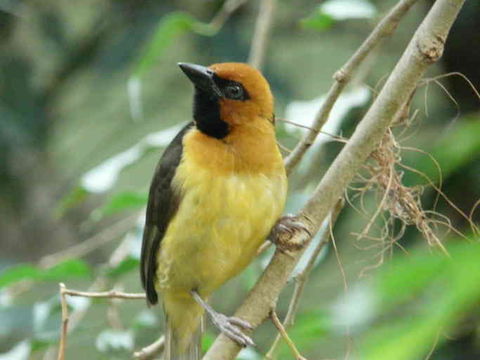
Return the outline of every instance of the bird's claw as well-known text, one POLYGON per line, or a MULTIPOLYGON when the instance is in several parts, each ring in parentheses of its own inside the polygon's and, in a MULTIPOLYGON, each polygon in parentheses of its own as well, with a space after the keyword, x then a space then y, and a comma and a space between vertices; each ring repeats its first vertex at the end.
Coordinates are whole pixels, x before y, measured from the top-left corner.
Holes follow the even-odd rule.
POLYGON ((255 346, 255 344, 251 338, 243 333, 241 329, 251 330, 254 328, 246 321, 236 317, 229 317, 221 313, 217 313, 212 317, 212 321, 217 328, 224 334, 238 344, 243 347, 250 346, 255 346))
POLYGON ((270 240, 282 251, 292 251, 301 249, 312 235, 308 227, 295 216, 289 215, 280 218, 273 228, 270 234, 270 240), (304 234, 304 236, 297 237, 293 236, 299 232, 304 234))

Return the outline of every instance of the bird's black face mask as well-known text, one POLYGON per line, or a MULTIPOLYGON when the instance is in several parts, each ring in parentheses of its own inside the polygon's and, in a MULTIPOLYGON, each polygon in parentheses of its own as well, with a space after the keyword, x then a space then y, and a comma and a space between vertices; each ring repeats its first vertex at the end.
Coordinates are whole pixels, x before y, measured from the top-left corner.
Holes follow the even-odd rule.
POLYGON ((229 125, 221 119, 220 108, 220 98, 225 98, 225 95, 220 86, 222 86, 222 80, 216 75, 214 71, 206 67, 200 65, 184 63, 179 63, 178 65, 191 81, 195 87, 193 110, 193 116, 196 127, 202 132, 207 135, 219 139, 223 139, 229 134, 229 125))

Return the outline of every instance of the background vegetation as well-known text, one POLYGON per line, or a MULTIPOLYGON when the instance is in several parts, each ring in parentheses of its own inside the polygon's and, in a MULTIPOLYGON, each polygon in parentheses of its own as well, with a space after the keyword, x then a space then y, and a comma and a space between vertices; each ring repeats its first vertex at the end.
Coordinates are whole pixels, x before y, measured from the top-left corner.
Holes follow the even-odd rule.
MULTIPOLYGON (((80 2, 0 0, 0 353, 0 360, 55 359, 60 327, 59 281, 74 289, 141 291, 137 267, 141 232, 141 213, 153 169, 163 149, 180 126, 190 119, 192 89, 175 64, 179 61, 207 64, 226 61, 247 61, 259 5, 257 1, 246 1, 224 23, 217 16, 223 1, 175 1, 89 0, 80 2)), ((480 257, 477 207, 480 196, 480 97, 472 87, 480 88, 480 8, 480 2, 471 0, 466 3, 450 34, 442 62, 434 67, 416 93, 406 120, 393 130, 396 146, 383 148, 379 154, 391 154, 403 185, 424 210, 420 212, 434 235, 408 221, 386 201, 380 161, 375 156, 349 191, 347 203, 334 228, 336 248, 326 245, 307 283, 296 322, 288 331, 304 356, 310 359, 340 359, 363 354, 368 359, 480 359, 479 315, 480 289, 480 257), (451 256, 445 256, 431 244, 440 239, 451 256)), ((285 119, 308 126, 336 70, 350 57, 379 19, 396 1, 331 0, 319 3, 307 0, 298 2, 278 1, 263 69, 276 97, 279 142, 290 149, 306 130, 280 120, 285 119)), ((334 109, 325 130, 338 137, 322 135, 291 179, 288 212, 298 211, 371 102, 431 3, 420 0, 391 38, 370 57, 334 109)), ((96 300, 68 298, 74 328, 68 339, 67 359, 122 359, 159 338, 162 322, 159 308, 147 309, 143 300, 96 300)), ((231 314, 258 277, 272 252, 266 252, 240 276, 225 285, 212 300, 218 309, 231 314)), ((261 359, 269 349, 277 330, 268 322, 253 335, 259 347, 241 352, 242 359, 261 359)), ((295 279, 281 297, 277 314, 284 317, 295 279)), ((278 359, 292 358, 287 346, 281 345, 278 359)), ((207 348, 216 333, 212 330, 204 340, 207 348)))

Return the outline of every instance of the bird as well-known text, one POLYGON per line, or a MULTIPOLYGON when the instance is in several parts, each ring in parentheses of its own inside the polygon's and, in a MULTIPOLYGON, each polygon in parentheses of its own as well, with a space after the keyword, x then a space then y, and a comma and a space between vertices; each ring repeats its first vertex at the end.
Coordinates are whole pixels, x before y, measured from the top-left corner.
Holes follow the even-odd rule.
POLYGON ((198 360, 201 354, 200 344, 203 318, 205 312, 219 330, 242 346, 253 345, 252 339, 244 333, 252 327, 247 321, 216 312, 207 301, 215 290, 246 268, 256 255, 259 248, 274 228, 284 209, 287 192, 287 179, 282 157, 278 147, 275 132, 274 99, 269 84, 260 71, 244 63, 219 63, 208 66, 186 63, 177 63, 194 86, 193 107, 193 119, 175 137, 165 150, 155 170, 150 187, 142 245, 140 266, 141 280, 149 305, 156 305, 161 297, 166 320, 166 333, 165 360, 198 360))

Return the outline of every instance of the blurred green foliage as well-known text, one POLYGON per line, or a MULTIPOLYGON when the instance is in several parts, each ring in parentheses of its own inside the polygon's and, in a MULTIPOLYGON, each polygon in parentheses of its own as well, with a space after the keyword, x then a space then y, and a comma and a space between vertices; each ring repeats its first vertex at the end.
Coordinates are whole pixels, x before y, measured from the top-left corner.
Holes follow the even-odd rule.
POLYGON ((472 237, 470 242, 463 241, 448 248, 449 256, 420 252, 408 258, 398 259, 376 276, 376 298, 380 303, 376 306, 382 315, 389 311, 398 313, 399 308, 413 308, 412 313, 405 317, 399 317, 379 325, 367 335, 361 350, 362 358, 376 360, 382 359, 403 360, 423 358, 434 348, 446 340, 446 336, 454 330, 461 320, 471 312, 476 312, 480 299, 480 246, 477 237, 472 237))
MULTIPOLYGON (((94 276, 107 289, 117 286, 132 292, 140 291, 138 270, 141 229, 137 224, 126 234, 115 234, 111 241, 87 254, 84 259, 71 258, 50 268, 35 265, 45 255, 71 247, 145 207, 149 179, 164 145, 162 137, 171 137, 172 127, 190 119, 191 90, 174 64, 179 61, 206 63, 246 60, 258 6, 256 2, 247 2, 221 28, 210 22, 224 2, 96 0, 74 5, 56 0, 29 2, 12 0, 0 2, 0 151, 1 182, 0 223, 2 254, 0 260, 0 353, 1 360, 47 359, 59 336, 60 309, 57 282, 67 282, 68 288, 89 289, 94 276), (112 185, 95 192, 81 186, 86 174, 133 149, 134 157, 117 168, 112 185)), ((414 227, 410 225, 387 264, 369 272, 369 279, 358 279, 363 270, 376 263, 381 247, 363 247, 351 237, 369 221, 349 207, 338 221, 335 231, 346 278, 342 279, 337 259, 329 247, 309 279, 296 322, 288 333, 308 359, 341 358, 351 350, 357 359, 423 360, 431 351, 430 360, 480 359, 479 335, 480 271, 478 236, 447 240, 449 257, 431 252, 414 227), (344 294, 343 280, 349 285, 344 294)), ((330 0, 319 5, 314 1, 289 2, 279 1, 264 71, 276 95, 278 119, 292 101, 319 98, 331 84, 331 75, 351 55, 372 28, 372 23, 396 1, 368 1, 330 0), (344 7, 340 14, 331 11, 341 3, 344 7)), ((404 182, 408 185, 426 184, 426 177, 439 184, 438 168, 426 152, 440 165, 444 193, 467 215, 480 196, 480 105, 453 93, 458 109, 439 89, 432 86, 428 93, 428 115, 421 94, 415 98, 412 108, 419 109, 419 117, 402 142, 404 163, 424 175, 405 170, 404 182), (468 102, 469 113, 462 113, 462 104, 468 102)), ((69 309, 86 315, 69 336, 67 358, 129 359, 133 350, 155 341, 162 329, 157 310, 147 310, 144 302, 124 302, 120 305, 107 301, 69 298, 69 309)), ((294 211, 301 206, 340 147, 339 143, 329 142, 311 151, 291 181, 288 209, 294 211)), ((396 35, 367 64, 356 81, 375 87, 390 70, 424 13, 420 7, 406 18, 396 35)), ((462 42, 447 43, 446 62, 432 72, 458 71, 475 80, 479 66, 451 67, 449 48, 465 47, 478 60, 471 29, 480 21, 480 7, 471 1, 467 12, 463 12, 453 33, 462 31, 462 42)), ((257 279, 270 254, 265 254, 238 278, 227 284, 213 300, 218 309, 230 314, 257 279)), ((470 233, 470 224, 444 201, 437 202, 435 192, 425 190, 421 202, 448 217, 459 232, 470 233)), ((268 323, 254 334, 259 347, 241 352, 241 360, 259 359, 267 351, 276 332, 268 323)), ((348 114, 342 118, 341 135, 350 134, 368 105, 346 108, 348 114)), ((278 122, 279 141, 291 148, 304 130, 293 130, 278 122)), ((282 317, 288 305, 290 286, 282 297, 277 310, 282 317)), ((366 207, 375 210, 375 194, 366 194, 366 207)), ((207 350, 216 334, 208 331, 202 346, 207 350)), ((279 360, 292 358, 288 348, 282 345, 279 360)), ((378 236, 382 217, 378 217, 372 236, 378 236)), ((471 219, 478 222, 477 212, 471 219)))
POLYGON ((148 194, 129 191, 125 191, 117 194, 111 198, 102 206, 95 210, 93 214, 94 218, 100 219, 106 216, 111 216, 119 213, 120 212, 129 210, 140 209, 146 205, 148 198, 148 194))
POLYGON ((28 265, 20 265, 14 266, 3 271, 0 276, 0 288, 17 283, 21 281, 29 280, 32 281, 56 281, 54 282, 64 281, 70 278, 81 277, 91 277, 92 273, 88 265, 83 260, 75 259, 63 262, 50 268, 44 269, 28 265))

